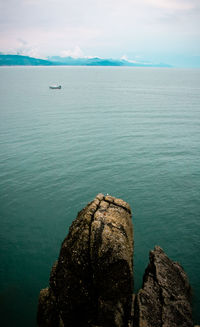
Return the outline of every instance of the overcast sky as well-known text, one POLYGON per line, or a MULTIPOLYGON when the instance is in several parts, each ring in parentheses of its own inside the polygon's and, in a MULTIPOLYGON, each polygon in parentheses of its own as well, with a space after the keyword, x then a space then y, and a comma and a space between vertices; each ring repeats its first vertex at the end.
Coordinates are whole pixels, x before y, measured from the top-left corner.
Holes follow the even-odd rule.
POLYGON ((92 56, 120 58, 122 57, 131 59, 173 63, 180 62, 200 63, 200 0, 0 0, 0 52, 9 53, 19 53, 36 57, 45 57, 49 55, 74 56, 92 56))

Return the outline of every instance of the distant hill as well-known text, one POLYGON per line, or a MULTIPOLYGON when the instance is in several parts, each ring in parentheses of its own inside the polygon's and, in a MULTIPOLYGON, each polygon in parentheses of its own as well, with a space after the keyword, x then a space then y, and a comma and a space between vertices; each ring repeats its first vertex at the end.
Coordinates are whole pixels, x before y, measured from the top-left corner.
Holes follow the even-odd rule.
POLYGON ((123 59, 108 59, 95 57, 91 58, 79 58, 67 57, 51 56, 53 57, 48 57, 48 60, 56 64, 68 65, 72 65, 72 66, 76 65, 80 66, 84 65, 85 66, 123 66, 142 67, 170 67, 169 65, 162 63, 156 64, 140 62, 136 62, 130 61, 123 59))
POLYGON ((54 56, 52 57, 48 57, 48 61, 49 60, 54 63, 59 64, 65 65, 80 66, 84 65, 85 66, 122 66, 125 64, 120 60, 108 59, 104 59, 96 57, 92 58, 82 58, 64 57, 54 56))
POLYGON ((19 65, 28 65, 35 66, 44 65, 46 66, 53 65, 53 63, 47 60, 40 59, 34 58, 28 56, 16 55, 6 55, 0 54, 0 66, 4 66, 19 65))
POLYGON ((28 56, 16 55, 12 55, 0 54, 0 66, 13 66, 17 65, 30 66, 52 66, 58 65, 81 66, 121 66, 144 67, 170 67, 169 65, 163 64, 156 64, 140 62, 134 62, 122 59, 121 60, 113 59, 107 59, 95 57, 93 58, 84 58, 62 57, 56 56, 48 57, 48 60, 33 58, 28 56))

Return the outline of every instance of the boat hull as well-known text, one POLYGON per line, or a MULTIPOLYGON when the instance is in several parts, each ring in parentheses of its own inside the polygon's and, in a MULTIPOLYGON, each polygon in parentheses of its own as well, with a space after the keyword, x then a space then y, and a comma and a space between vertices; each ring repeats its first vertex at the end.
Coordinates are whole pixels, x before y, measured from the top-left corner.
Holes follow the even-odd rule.
POLYGON ((50 89, 61 89, 61 85, 57 86, 49 86, 50 89))

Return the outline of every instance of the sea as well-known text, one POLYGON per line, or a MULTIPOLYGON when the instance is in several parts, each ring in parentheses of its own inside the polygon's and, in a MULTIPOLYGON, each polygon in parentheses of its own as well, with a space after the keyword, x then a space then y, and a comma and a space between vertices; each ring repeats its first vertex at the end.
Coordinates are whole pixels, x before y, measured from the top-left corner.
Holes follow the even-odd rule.
POLYGON ((193 294, 193 314, 195 322, 200 323, 200 80, 200 69, 150 68, 116 67, 30 67, 0 67, 0 263, 0 320, 3 327, 36 326, 37 301, 40 289, 47 287, 51 267, 58 257, 61 244, 68 232, 68 228, 81 209, 99 193, 109 194, 127 201, 132 207, 134 230, 134 285, 136 291, 141 287, 143 274, 149 260, 149 252, 156 245, 161 246, 170 258, 181 263, 189 278, 193 294), (62 86, 61 90, 50 90, 49 86, 56 83, 62 86))

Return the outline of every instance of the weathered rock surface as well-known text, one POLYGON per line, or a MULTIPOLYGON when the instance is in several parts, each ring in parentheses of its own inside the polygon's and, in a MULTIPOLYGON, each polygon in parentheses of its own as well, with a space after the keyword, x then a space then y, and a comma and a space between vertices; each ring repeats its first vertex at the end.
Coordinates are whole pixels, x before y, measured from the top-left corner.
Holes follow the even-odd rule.
POLYGON ((50 277, 49 287, 41 290, 39 299, 37 321, 39 327, 141 327, 193 327, 190 299, 191 299, 191 290, 187 276, 179 264, 170 260, 161 248, 157 246, 150 253, 150 261, 143 278, 143 286, 135 296, 133 292, 133 230, 130 207, 125 201, 100 194, 83 209, 71 225, 68 235, 63 242, 58 260, 53 266, 50 277))
POLYGON ((190 301, 191 297, 191 290, 187 276, 182 268, 178 263, 171 261, 160 247, 156 246, 154 250, 150 252, 150 262, 145 272, 143 283, 143 288, 138 293, 135 301, 134 326, 145 327, 192 327, 193 325, 191 307, 190 301))
POLYGON ((131 209, 127 203, 119 199, 109 196, 104 196, 100 194, 80 212, 70 228, 69 233, 62 245, 58 261, 53 267, 51 273, 49 287, 41 291, 39 299, 37 320, 40 327, 55 326, 67 326, 71 327, 76 326, 104 326, 117 327, 129 325, 131 318, 133 283, 133 230, 131 216, 131 209))

